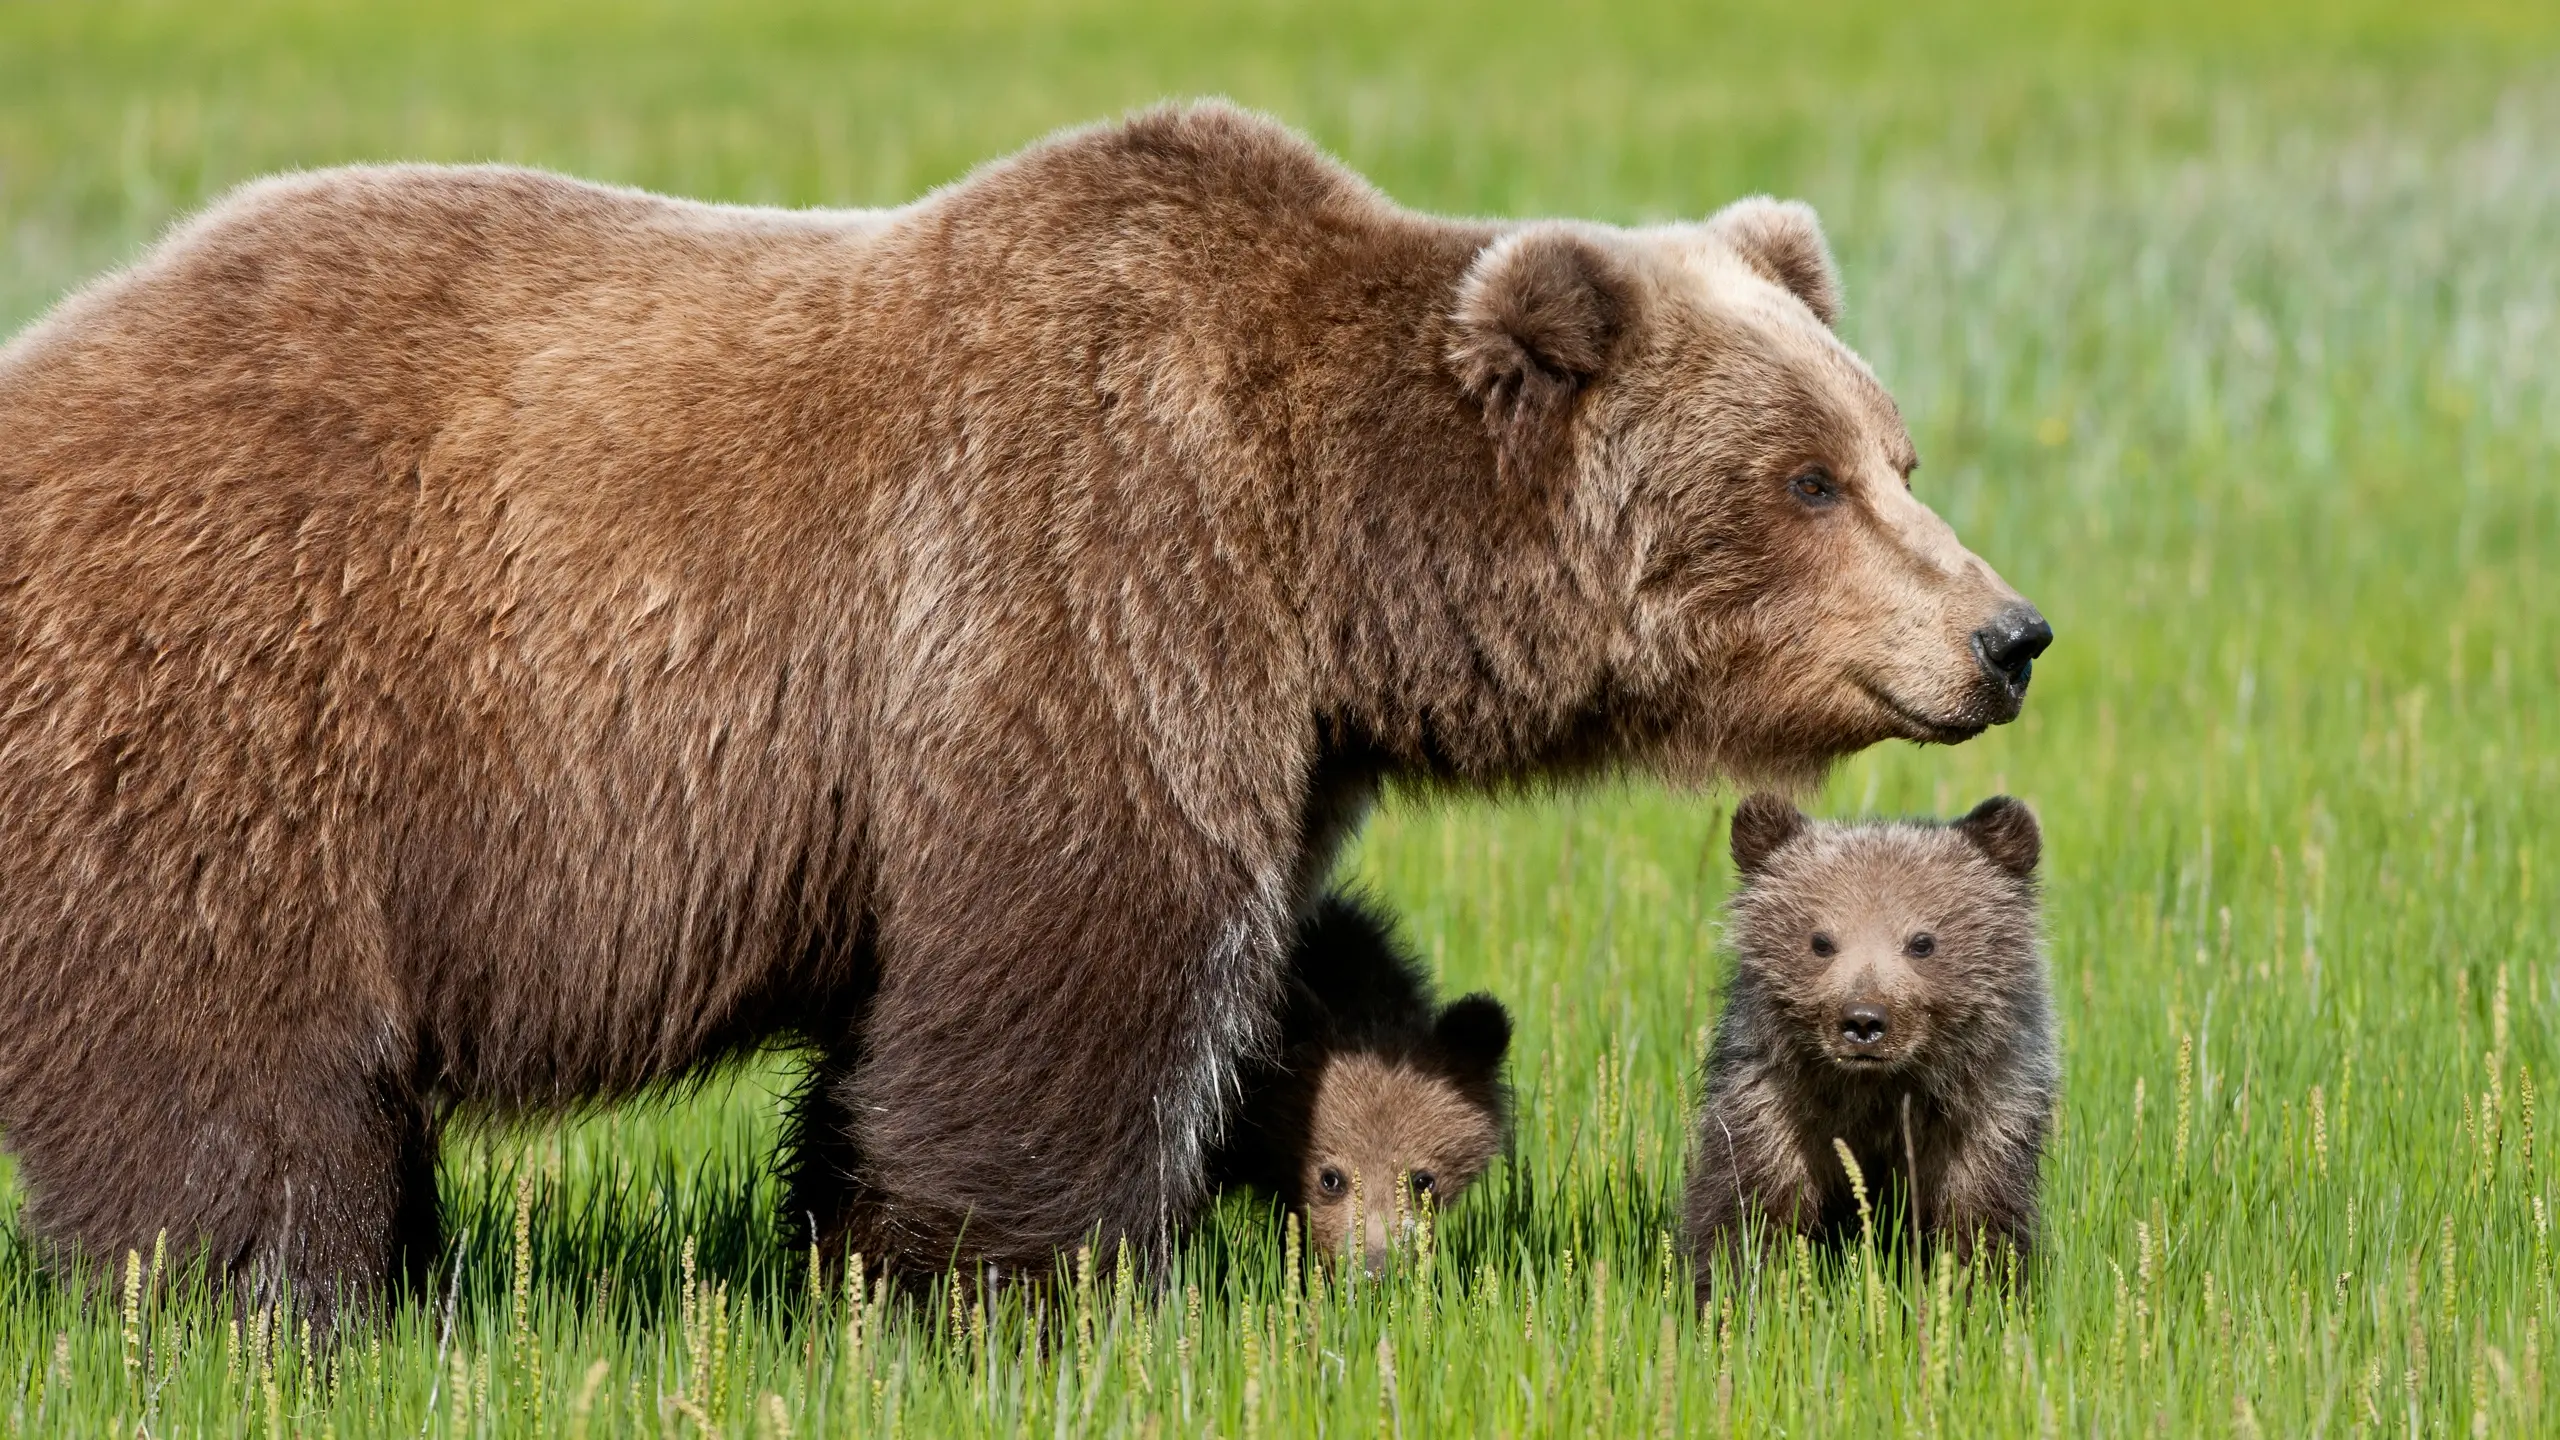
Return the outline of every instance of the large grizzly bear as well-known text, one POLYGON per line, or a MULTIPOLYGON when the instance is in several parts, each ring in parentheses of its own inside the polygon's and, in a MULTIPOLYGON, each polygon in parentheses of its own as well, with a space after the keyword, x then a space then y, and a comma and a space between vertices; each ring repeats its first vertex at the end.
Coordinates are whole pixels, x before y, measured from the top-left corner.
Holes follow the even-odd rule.
POLYGON ((791 1202, 802 1223, 915 1263, 1036 1264, 1085 1235, 1156 1245, 1194 1210, 1243 1058, 1265 1044, 1290 925, 1386 777, 1483 787, 1633 764, 1666 774, 1801 777, 1884 737, 1953 742, 2016 714, 2044 623, 1905 488, 1915 456, 1891 399, 1830 329, 1839 290, 1811 212, 1765 200, 1653 230, 1451 220, 1407 212, 1276 124, 1207 104, 1053 139, 896 212, 790 213, 693 204, 504 168, 364 167, 247 186, 11 341, 0 365, 0 1132, 20 1159, 35 1234, 80 1250, 201 1242, 216 1265, 328 1306, 433 1258, 436 1125, 454 1107, 521 1113, 636 1092, 778 1039, 816 1055, 791 1202))

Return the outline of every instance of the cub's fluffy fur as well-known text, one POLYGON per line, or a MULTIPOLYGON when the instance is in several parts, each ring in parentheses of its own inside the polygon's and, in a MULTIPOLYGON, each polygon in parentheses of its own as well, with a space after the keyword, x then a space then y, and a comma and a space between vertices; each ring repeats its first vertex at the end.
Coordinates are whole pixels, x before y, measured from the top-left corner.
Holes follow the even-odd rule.
POLYGON ((1848 1143, 1882 1216, 1912 1219, 1906 1205, 1916 1188, 1918 1230, 1968 1256, 1981 1240, 2027 1252, 2035 1238, 2040 1156, 2059 1081, 2056 1036, 2038 930, 2039 827, 2025 804, 1995 797, 1954 823, 1814 824, 1784 800, 1754 795, 1736 813, 1731 848, 1743 882, 1730 910, 1736 965, 1708 1069, 1707 1094, 1694 1136, 1686 1203, 1703 1294, 1717 1255, 1783 1230, 1836 1239, 1857 1226, 1854 1196, 1834 1141, 1848 1143))
POLYGON ((1764 199, 1652 230, 1446 219, 1402 209, 1284 128, 1214 103, 1053 138, 897 211, 793 213, 701 205, 514 169, 399 166, 290 175, 243 188, 0 349, 0 1112, 39 1239, 113 1257, 158 1235, 322 1307, 436 1259, 436 1133, 454 1107, 534 1113, 645 1090, 778 1040, 803 1044, 818 1068, 796 1123, 789 1225, 907 1264, 1046 1267, 1060 1245, 1158 1247, 1194 1214, 1243 1059, 1268 1042, 1290 928, 1386 779, 1501 787, 1632 763, 1675 774, 1806 773, 1885 736, 1954 741, 2017 713, 2025 672, 1985 662, 1974 635, 2021 602, 1906 490, 1912 447, 1887 392, 1825 325, 1837 288, 1811 213, 1764 199))
POLYGON ((1236 1129, 1212 1166, 1217 1179, 1270 1189, 1303 1216, 1317 1252, 1334 1257, 1358 1248, 1370 1269, 1380 1268, 1397 1238, 1396 1221, 1417 1215, 1424 1191, 1437 1212, 1452 1204, 1498 1155, 1508 1136, 1509 1096, 1500 1074, 1511 1031, 1508 1014, 1491 994, 1471 994, 1442 1007, 1434 1003, 1421 962, 1398 940, 1385 913, 1347 893, 1333 892, 1301 923, 1291 950, 1278 1060, 1250 1068, 1236 1129))

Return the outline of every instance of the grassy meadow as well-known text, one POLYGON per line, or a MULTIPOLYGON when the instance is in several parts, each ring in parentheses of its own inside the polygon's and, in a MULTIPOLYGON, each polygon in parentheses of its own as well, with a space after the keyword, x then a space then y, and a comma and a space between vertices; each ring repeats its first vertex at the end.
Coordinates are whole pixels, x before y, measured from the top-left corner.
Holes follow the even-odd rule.
POLYGON ((1299 124, 1408 204, 1443 210, 1646 222, 1770 189, 1821 208, 1851 290, 1845 330, 1902 400, 1924 460, 1919 491, 2052 618, 2059 635, 2021 722, 1955 750, 1886 746, 1839 769, 1823 811, 1949 812, 2004 789, 2038 806, 2068 1079, 2046 1174, 2046 1249, 2016 1292, 1892 1264, 1891 1245, 1736 1275, 1702 1316, 1669 1241, 1699 1054, 1717 1004, 1725 797, 1629 786, 1497 804, 1397 799, 1351 862, 1400 907, 1449 987, 1495 989, 1517 1016, 1518 1145, 1403 1273, 1355 1286, 1308 1269, 1266 1207, 1228 1201, 1167 1273, 1070 1282, 1054 1312, 944 1292, 909 1306, 823 1280, 769 1218, 782 1056, 677 1097, 535 1130, 466 1129, 447 1150, 444 1202, 457 1245, 432 1300, 329 1352, 186 1298, 129 1300, 155 1263, 138 1255, 86 1303, 0 1230, 0 1432, 51 1435, 575 1436, 1847 1434, 2560 1435, 2560 1215, 2560 300, 2560 9, 2534 0, 1908 5, 1871 0, 1620 5, 1184 5, 451 2, 407 7, 0 2, 0 330, 12 329, 227 185, 271 169, 379 158, 514 160, 709 198, 788 204, 891 204, 1053 129, 1173 95, 1223 92, 1299 124))

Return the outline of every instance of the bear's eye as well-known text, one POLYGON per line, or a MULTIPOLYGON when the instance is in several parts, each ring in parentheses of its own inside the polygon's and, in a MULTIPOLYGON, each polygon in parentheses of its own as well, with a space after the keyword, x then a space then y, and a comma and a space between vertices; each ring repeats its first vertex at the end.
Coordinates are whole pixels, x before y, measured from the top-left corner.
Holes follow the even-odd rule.
POLYGON ((1427 1194, 1434 1193, 1436 1188, 1436 1178, 1432 1172, 1425 1170, 1413 1172, 1411 1179, 1412 1187, 1417 1194, 1427 1194))
POLYGON ((1318 1181, 1321 1192, 1329 1197, 1339 1196, 1344 1192, 1346 1185, 1345 1177, 1339 1169, 1332 1167, 1324 1167, 1319 1174, 1318 1181))
POLYGON ((1916 958, 1926 958, 1934 952, 1935 942, 1933 935, 1926 932, 1920 932, 1913 935, 1907 942, 1906 949, 1908 954, 1916 958))
POLYGON ((1819 957, 1828 958, 1836 954, 1836 946, 1831 937, 1826 934, 1817 932, 1811 937, 1810 946, 1813 954, 1819 957))
POLYGON ((1832 476, 1819 466, 1800 472, 1790 483, 1791 493, 1808 508, 1827 508, 1838 500, 1838 490, 1832 476))

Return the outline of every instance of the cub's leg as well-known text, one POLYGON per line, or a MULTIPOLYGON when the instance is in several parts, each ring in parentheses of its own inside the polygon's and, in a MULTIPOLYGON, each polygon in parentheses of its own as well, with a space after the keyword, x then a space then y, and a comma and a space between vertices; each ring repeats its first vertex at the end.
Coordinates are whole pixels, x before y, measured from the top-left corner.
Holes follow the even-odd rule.
POLYGON ((1929 1228, 1936 1237, 1953 1246, 1959 1262, 1983 1259, 1997 1267, 2003 1249, 2010 1251, 2021 1266, 2031 1256, 2037 1236, 2041 1135, 1985 1125, 1964 1137, 1946 1163, 1938 1193, 1929 1209, 1929 1228))
POLYGON ((1712 1268, 1720 1256, 1729 1265, 1746 1265, 1762 1259, 1790 1234, 1811 1233, 1819 1224, 1824 1195, 1790 1130, 1782 1128, 1777 1106, 1755 1081, 1737 1079, 1714 1089, 1698 1121, 1686 1193, 1686 1224, 1701 1304, 1710 1297, 1712 1268))

